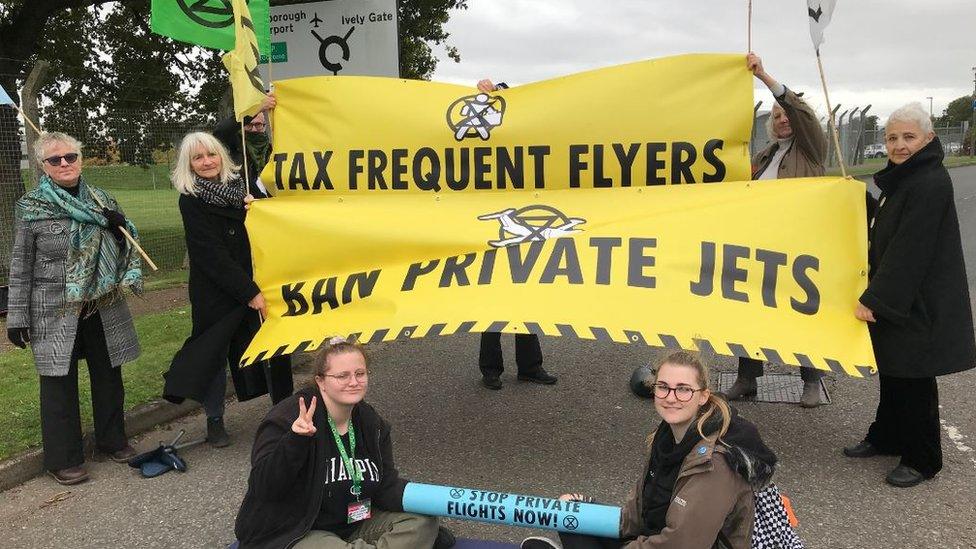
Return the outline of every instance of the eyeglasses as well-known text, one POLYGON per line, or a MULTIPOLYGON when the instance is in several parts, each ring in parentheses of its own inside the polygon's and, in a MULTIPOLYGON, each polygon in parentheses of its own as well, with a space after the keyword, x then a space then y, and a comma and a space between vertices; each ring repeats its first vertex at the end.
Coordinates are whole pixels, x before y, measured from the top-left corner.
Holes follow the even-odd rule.
POLYGON ((264 131, 266 127, 266 123, 258 122, 260 123, 253 123, 245 124, 245 128, 250 130, 259 131, 264 131))
POLYGON ((695 393, 704 390, 702 389, 695 389, 689 386, 681 385, 673 388, 664 383, 655 383, 653 386, 654 396, 659 399, 667 399, 670 393, 674 392, 675 398, 681 402, 687 402, 691 400, 695 393))
POLYGON ((61 166, 62 159, 70 165, 75 163, 78 159, 80 155, 77 153, 69 153, 64 155, 58 155, 45 158, 43 161, 47 163, 52 166, 61 166))
POLYGON ((326 377, 334 378, 339 384, 349 384, 354 376, 356 381, 361 383, 367 380, 369 372, 368 370, 360 370, 362 371, 350 372, 344 372, 340 374, 322 374, 326 377))

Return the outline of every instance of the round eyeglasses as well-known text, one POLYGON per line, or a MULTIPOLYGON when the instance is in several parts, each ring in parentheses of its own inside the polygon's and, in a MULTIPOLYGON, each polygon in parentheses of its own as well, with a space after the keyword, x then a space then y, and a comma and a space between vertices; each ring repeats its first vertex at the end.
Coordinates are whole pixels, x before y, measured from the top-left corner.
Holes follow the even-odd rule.
POLYGON ((686 385, 680 385, 673 388, 664 383, 655 383, 652 387, 655 398, 665 400, 672 391, 679 402, 687 402, 691 400, 696 392, 702 391, 704 389, 695 389, 686 385))

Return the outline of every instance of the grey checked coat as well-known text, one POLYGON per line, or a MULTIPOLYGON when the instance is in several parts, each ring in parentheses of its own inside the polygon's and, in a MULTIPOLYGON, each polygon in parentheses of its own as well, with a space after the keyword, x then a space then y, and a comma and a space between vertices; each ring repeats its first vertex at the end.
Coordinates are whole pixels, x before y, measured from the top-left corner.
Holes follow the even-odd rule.
MULTIPOLYGON (((25 222, 17 218, 15 225, 15 234, 10 267, 7 327, 12 328, 28 327, 30 331, 30 345, 34 356, 36 369, 41 376, 67 376, 77 331, 78 315, 74 309, 66 310, 64 297, 65 275, 69 244, 68 240, 70 220, 46 220, 25 222)), ((106 342, 112 366, 117 367, 136 358, 140 350, 132 318, 125 299, 121 298, 107 305, 100 306, 99 311, 106 337, 106 342)))

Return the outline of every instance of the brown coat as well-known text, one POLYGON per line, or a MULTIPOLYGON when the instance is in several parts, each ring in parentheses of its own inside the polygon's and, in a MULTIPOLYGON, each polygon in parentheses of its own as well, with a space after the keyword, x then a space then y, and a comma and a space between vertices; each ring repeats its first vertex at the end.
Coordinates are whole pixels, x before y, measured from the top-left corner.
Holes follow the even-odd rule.
POLYGON ((659 534, 641 537, 642 521, 641 511, 644 480, 648 474, 646 466, 636 486, 622 509, 621 522, 621 538, 634 540, 624 545, 626 549, 682 548, 687 549, 718 547, 716 540, 719 530, 723 533, 735 549, 750 549, 755 510, 753 489, 747 481, 730 467, 726 457, 726 448, 716 444, 714 435, 697 443, 684 460, 675 483, 674 495, 666 516, 667 525, 659 534))
MULTIPOLYGON (((827 140, 815 113, 803 100, 787 88, 785 94, 776 100, 786 113, 793 131, 793 141, 789 151, 784 156, 780 164, 777 179, 824 176, 825 172, 824 166, 826 160, 827 140)), ((766 167, 776 151, 777 144, 775 141, 754 157, 752 163, 753 171, 752 178, 755 179, 766 167)))

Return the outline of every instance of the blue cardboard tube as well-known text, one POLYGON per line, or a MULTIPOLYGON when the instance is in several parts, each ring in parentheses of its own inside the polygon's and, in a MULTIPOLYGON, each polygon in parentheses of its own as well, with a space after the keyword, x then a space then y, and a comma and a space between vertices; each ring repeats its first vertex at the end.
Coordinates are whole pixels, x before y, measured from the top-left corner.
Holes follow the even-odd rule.
POLYGON ((403 507, 406 512, 442 517, 533 528, 546 529, 618 539, 621 514, 620 507, 587 503, 562 501, 555 499, 476 489, 425 484, 412 482, 407 484, 403 496, 403 507))

